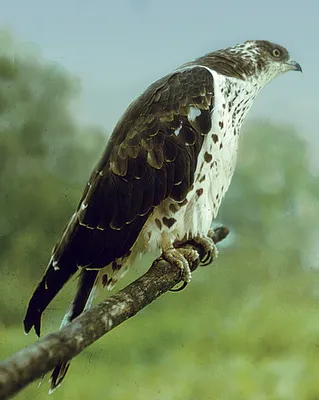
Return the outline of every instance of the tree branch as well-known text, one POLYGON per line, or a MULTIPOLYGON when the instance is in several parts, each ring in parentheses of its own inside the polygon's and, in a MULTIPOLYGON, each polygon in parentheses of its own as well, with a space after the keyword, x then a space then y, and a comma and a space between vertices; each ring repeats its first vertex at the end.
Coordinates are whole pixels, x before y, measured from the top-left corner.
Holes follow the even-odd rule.
MULTIPOLYGON (((95 307, 81 315, 68 325, 61 329, 42 338, 35 343, 21 350, 5 361, 0 363, 0 399, 7 399, 35 380, 54 368, 58 364, 65 362, 74 357, 105 334, 132 316, 180 282, 180 270, 160 258, 154 261, 150 269, 141 277, 117 293, 103 301, 95 307)), ((220 227, 212 231, 211 237, 216 244, 228 236, 228 228, 220 227)), ((179 245, 178 247, 189 248, 197 249, 201 260, 205 255, 203 249, 198 245, 190 241, 179 245)), ((200 260, 196 260, 191 267, 192 272, 198 267, 200 260)))

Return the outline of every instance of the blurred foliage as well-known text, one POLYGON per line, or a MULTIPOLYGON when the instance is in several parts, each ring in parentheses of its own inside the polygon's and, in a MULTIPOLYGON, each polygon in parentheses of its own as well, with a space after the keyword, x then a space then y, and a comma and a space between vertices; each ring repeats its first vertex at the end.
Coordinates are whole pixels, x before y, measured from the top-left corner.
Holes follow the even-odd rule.
MULTIPOLYGON (((111 400, 136 399, 231 400, 317 400, 319 396, 317 372, 319 368, 318 257, 315 241, 318 233, 318 178, 309 172, 307 145, 292 128, 261 121, 249 124, 242 136, 238 166, 230 189, 223 203, 219 219, 232 229, 229 240, 220 246, 220 256, 215 265, 197 270, 190 286, 179 294, 168 294, 102 339, 75 359, 64 383, 50 398, 57 399, 107 398, 111 400)), ((79 126, 75 121, 70 106, 78 92, 78 83, 58 66, 44 62, 38 54, 20 49, 17 56, 12 38, 2 33, 0 64, 0 233, 1 314, 0 329, 1 334, 0 353, 3 358, 35 340, 34 334, 24 337, 21 323, 31 291, 41 276, 53 246, 77 203, 86 180, 107 138, 97 128, 79 126)), ((73 281, 45 314, 44 323, 46 332, 57 328, 74 286, 73 281)), ((35 383, 18 395, 18 399, 46 399, 48 386, 45 382, 38 390, 35 383)), ((140 267, 137 263, 121 285, 132 280, 147 268, 152 258, 150 254, 140 267)))
MULTIPOLYGON (((34 273, 42 271, 52 247, 75 206, 89 171, 93 166, 98 154, 105 141, 105 136, 95 127, 81 127, 76 124, 70 110, 71 102, 79 92, 78 83, 57 65, 44 63, 36 53, 32 56, 28 53, 20 57, 14 51, 14 43, 4 36, 0 59, 0 205, 2 211, 0 218, 0 268, 3 286, 13 280, 16 290, 30 292, 29 282, 34 282, 34 273)), ((0 294, 0 298, 3 304, 2 311, 2 322, 6 323, 15 317, 21 316, 20 306, 16 301, 16 293, 8 297, 0 294)))

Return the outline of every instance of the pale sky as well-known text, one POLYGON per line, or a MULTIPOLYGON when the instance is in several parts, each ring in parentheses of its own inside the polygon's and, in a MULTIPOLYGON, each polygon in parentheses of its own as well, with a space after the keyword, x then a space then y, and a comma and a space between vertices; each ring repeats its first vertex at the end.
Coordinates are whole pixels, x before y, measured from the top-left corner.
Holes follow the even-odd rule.
POLYGON ((299 128, 300 133, 312 144, 317 153, 319 146, 318 122, 319 108, 318 94, 319 88, 319 0, 276 0, 258 1, 254 0, 226 1, 204 0, 62 0, 0 0, 0 25, 9 27, 16 36, 23 41, 35 44, 45 58, 63 65, 72 74, 79 77, 82 82, 82 95, 75 108, 78 119, 103 126, 107 132, 111 130, 131 100, 142 92, 149 84, 183 63, 209 52, 250 39, 264 39, 274 41, 287 47, 292 57, 302 65, 304 73, 289 73, 272 82, 260 95, 250 113, 249 118, 263 117, 270 120, 287 122, 299 128))

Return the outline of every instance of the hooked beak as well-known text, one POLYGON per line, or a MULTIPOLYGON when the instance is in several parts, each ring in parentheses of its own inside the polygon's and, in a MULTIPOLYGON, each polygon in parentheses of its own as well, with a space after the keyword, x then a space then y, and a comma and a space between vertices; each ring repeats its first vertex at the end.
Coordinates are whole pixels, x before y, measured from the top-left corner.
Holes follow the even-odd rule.
POLYGON ((294 60, 290 60, 285 64, 287 65, 289 70, 297 71, 302 72, 302 69, 299 63, 294 60))

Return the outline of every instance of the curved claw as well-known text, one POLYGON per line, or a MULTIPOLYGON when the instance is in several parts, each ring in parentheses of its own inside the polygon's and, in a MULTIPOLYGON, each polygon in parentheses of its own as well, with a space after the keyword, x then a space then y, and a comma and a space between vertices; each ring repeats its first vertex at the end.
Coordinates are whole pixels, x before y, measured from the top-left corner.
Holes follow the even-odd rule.
POLYGON ((208 236, 206 237, 205 237, 198 236, 193 239, 193 242, 201 247, 205 254, 204 254, 202 259, 200 261, 201 266, 206 266, 212 263, 218 254, 218 252, 215 244, 212 238, 208 236))
POLYGON ((184 281, 182 285, 178 288, 174 289, 170 289, 171 292, 178 292, 183 290, 188 284, 189 283, 184 281))
POLYGON ((212 263, 214 259, 214 258, 210 251, 207 255, 208 256, 205 256, 201 262, 201 266, 207 266, 212 263))
POLYGON ((200 261, 201 263, 205 263, 208 259, 209 257, 210 256, 206 253, 202 259, 200 261))
POLYGON ((211 258, 212 258, 210 250, 209 252, 205 254, 203 258, 202 258, 200 262, 201 262, 202 265, 208 265, 205 263, 210 262, 211 258))

